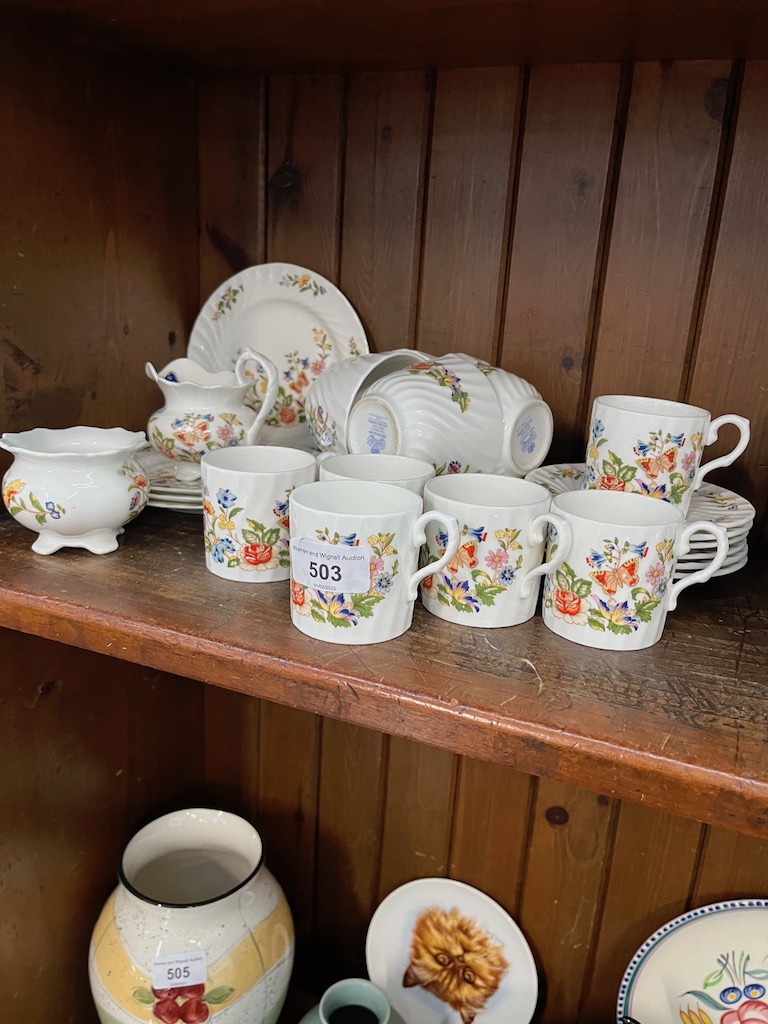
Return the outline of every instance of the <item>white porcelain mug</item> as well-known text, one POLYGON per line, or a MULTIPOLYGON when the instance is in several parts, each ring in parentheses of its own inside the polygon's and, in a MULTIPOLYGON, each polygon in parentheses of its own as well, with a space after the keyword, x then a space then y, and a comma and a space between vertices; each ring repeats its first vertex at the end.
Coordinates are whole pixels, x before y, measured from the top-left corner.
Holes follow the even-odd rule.
POLYGON ((547 555, 551 557, 565 549, 560 567, 546 574, 542 614, 545 625, 557 635, 586 646, 616 651, 635 650, 651 646, 661 638, 667 613, 675 609, 679 595, 685 587, 708 580, 722 565, 728 553, 728 536, 724 527, 707 521, 686 523, 679 508, 666 501, 656 501, 646 496, 585 490, 557 494, 552 501, 552 511, 561 515, 570 527, 570 538, 551 533, 547 555), (717 544, 706 567, 673 582, 676 559, 689 551, 692 536, 704 532, 711 534, 717 544))
MULTIPOLYGON (((458 551, 441 570, 435 570, 421 582, 421 596, 424 607, 438 617, 464 625, 480 627, 512 626, 527 621, 535 614, 541 576, 559 566, 565 556, 565 547, 555 554, 550 562, 542 564, 547 523, 554 525, 561 537, 569 537, 569 527, 563 518, 550 512, 551 496, 543 486, 527 481, 498 475, 439 476, 426 484, 424 496, 426 511, 438 510, 455 518, 461 530, 458 551)), ((433 530, 428 536, 426 546, 428 563, 438 563, 444 550, 445 536, 433 530)))
POLYGON ((435 476, 435 467, 427 461, 405 456, 364 453, 356 454, 322 454, 318 455, 320 480, 365 480, 373 482, 389 483, 407 488, 422 496, 426 482, 435 476))
POLYGON ((276 446, 237 446, 206 453, 201 460, 203 495, 203 521, 206 567, 212 574, 231 581, 245 583, 269 582, 289 579, 289 547, 288 504, 289 496, 295 487, 316 480, 317 464, 314 455, 303 450, 276 446))
POLYGON ((702 408, 677 402, 639 396, 612 395, 597 397, 593 403, 586 454, 586 470, 582 482, 583 489, 613 490, 636 493, 665 500, 679 506, 685 517, 694 493, 700 486, 705 476, 715 469, 730 465, 745 451, 750 439, 750 421, 738 415, 723 415, 712 421, 709 412, 702 408), (726 424, 736 425, 740 438, 731 452, 701 465, 704 448, 716 441, 720 427, 726 424))
POLYGON ((421 496, 396 485, 358 481, 317 481, 297 488, 290 497, 291 575, 291 615, 293 624, 309 637, 343 645, 376 643, 395 638, 410 628, 419 581, 429 572, 438 570, 456 553, 460 537, 456 520, 440 512, 423 513, 421 496), (425 543, 425 527, 434 520, 447 532, 445 555, 437 566, 417 569, 421 544, 425 543))

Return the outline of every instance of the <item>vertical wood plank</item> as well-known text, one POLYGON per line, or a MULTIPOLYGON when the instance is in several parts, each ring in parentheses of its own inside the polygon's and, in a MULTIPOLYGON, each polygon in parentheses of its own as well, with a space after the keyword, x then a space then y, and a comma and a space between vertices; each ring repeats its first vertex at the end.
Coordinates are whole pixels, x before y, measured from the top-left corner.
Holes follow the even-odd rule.
POLYGON ((342 78, 336 75, 278 76, 269 80, 267 255, 269 261, 297 263, 334 281, 338 281, 341 196, 342 78))
POLYGON ((309 713, 265 702, 261 709, 258 776, 259 780, 258 814, 259 830, 264 838, 267 859, 273 872, 283 888, 293 913, 298 947, 305 945, 311 935, 315 869, 319 750, 319 723, 317 717, 309 713))
MULTIPOLYGON (((758 520, 764 517, 768 495, 768 403, 765 396, 768 371, 766 267, 768 263, 768 182, 765 171, 768 161, 768 61, 747 63, 745 71, 728 180, 688 400, 710 410, 714 417, 730 411, 750 418, 752 426, 751 446, 733 466, 713 473, 712 482, 725 484, 747 497, 758 508, 758 520)), ((706 450, 705 461, 733 448, 736 432, 730 427, 722 430, 722 440, 706 450)))
POLYGON ((7 1015, 16 1020, 45 1021, 64 1014, 73 1021, 96 1020, 85 968, 91 932, 106 898, 117 883, 117 868, 124 845, 144 822, 173 808, 198 804, 202 795, 202 684, 147 670, 129 663, 6 630, 0 630, 0 654, 4 667, 0 706, 0 747, 3 752, 3 780, 0 789, 0 893, 0 952, 7 1015))
POLYGON ((495 362, 500 326, 502 290, 508 236, 509 194, 514 167, 515 128, 519 91, 519 76, 516 68, 440 71, 437 78, 426 214, 426 223, 417 342, 422 350, 439 354, 457 350, 495 362))
POLYGON ((360 314, 373 350, 381 351, 414 346, 418 270, 420 253, 424 168, 431 97, 428 77, 423 71, 352 75, 349 84, 345 168, 343 233, 340 286, 360 314))
POLYGON ((349 977, 365 973, 365 939, 368 925, 377 902, 379 855, 382 840, 383 798, 386 767, 387 740, 382 734, 326 719, 323 724, 319 810, 315 945, 333 981, 345 971, 349 977))
POLYGON ((522 897, 520 924, 533 949, 545 978, 546 1003, 541 1014, 542 1024, 551 1024, 577 1018, 577 1009, 590 949, 610 844, 610 824, 614 803, 608 799, 550 780, 541 780, 538 787, 533 828, 527 852, 527 869, 522 897))
POLYGON ((391 738, 390 747, 378 898, 382 899, 401 884, 419 877, 445 876, 447 872, 456 772, 456 759, 454 755, 400 738, 391 738))
POLYGON ((530 73, 504 321, 501 366, 531 382, 555 411, 555 432, 548 463, 582 457, 582 426, 580 420, 591 307, 619 85, 618 65, 536 66, 530 73))
POLYGON ((685 910, 697 857, 701 827, 696 822, 671 816, 625 801, 621 807, 602 918, 599 922, 591 974, 585 981, 580 1018, 586 1021, 614 1020, 619 987, 626 967, 641 944, 663 924, 685 910))
POLYGON ((205 757, 206 787, 211 799, 216 805, 243 815, 260 831, 258 796, 259 792, 259 741, 261 701, 243 694, 217 687, 206 686, 204 696, 205 757))
POLYGON ((702 260, 721 136, 721 121, 730 65, 719 61, 640 64, 635 67, 601 309, 593 363, 591 394, 626 393, 678 399, 683 382, 699 272, 702 260))
POLYGON ((506 767, 462 757, 459 761, 459 773, 451 836, 449 875, 485 892, 512 913, 516 913, 522 873, 529 834, 533 781, 531 777, 506 767), (493 838, 488 843, 480 842, 483 836, 493 838))
POLYGON ((157 388, 143 374, 147 359, 161 366, 173 355, 180 355, 196 296, 196 143, 192 83, 115 55, 108 57, 77 46, 51 48, 49 40, 20 31, 0 32, 0 133, 6 142, 0 166, 0 193, 4 198, 0 276, 0 418, 4 429, 19 431, 39 426, 66 427, 77 423, 142 430, 159 402, 157 388))
POLYGON ((709 826, 693 894, 692 905, 699 906, 728 899, 758 897, 765 899, 768 895, 768 839, 762 840, 709 826))
POLYGON ((198 138, 200 226, 200 307, 220 283, 244 268, 263 262, 265 257, 265 88, 263 78, 202 78, 198 84, 198 138))

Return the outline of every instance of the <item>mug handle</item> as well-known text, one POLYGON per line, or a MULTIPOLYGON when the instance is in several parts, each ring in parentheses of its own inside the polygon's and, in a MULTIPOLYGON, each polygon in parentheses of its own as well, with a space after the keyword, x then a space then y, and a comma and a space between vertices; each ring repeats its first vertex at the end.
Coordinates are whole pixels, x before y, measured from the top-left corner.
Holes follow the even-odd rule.
POLYGON ((744 417, 729 414, 721 416, 711 422, 705 436, 704 441, 705 446, 712 444, 717 438, 720 427, 728 423, 733 424, 739 429, 740 438, 737 444, 731 452, 706 463, 699 468, 694 479, 693 487, 694 491, 699 488, 705 476, 715 469, 730 465, 745 451, 750 439, 750 421, 744 417))
POLYGON ((235 367, 235 375, 240 384, 254 383, 244 373, 245 364, 250 361, 258 363, 267 381, 266 391, 256 418, 246 433, 247 444, 252 445, 257 439, 264 421, 271 412, 278 396, 279 379, 276 367, 268 358, 247 347, 241 353, 237 360, 235 367))
POLYGON ((418 584, 426 577, 441 570, 454 556, 457 552, 460 540, 459 526, 456 519, 439 511, 435 510, 423 513, 415 523, 413 536, 414 542, 419 549, 426 543, 426 525, 431 521, 439 522, 446 530, 448 537, 445 550, 440 558, 435 562, 430 563, 417 570, 408 580, 407 597, 409 601, 415 600, 418 593, 418 584))
POLYGON ((528 544, 535 545, 542 543, 544 539, 544 528, 546 524, 551 524, 557 529, 558 545, 555 555, 551 560, 533 568, 523 575, 520 591, 520 598, 527 599, 530 595, 534 578, 553 573, 563 562, 569 553, 572 542, 572 533, 570 525, 562 516, 551 512, 547 512, 538 516, 528 526, 528 544))
POLYGON ((687 554, 690 548, 690 539, 693 534, 700 532, 709 533, 717 539, 717 547, 716 552, 710 564, 703 569, 687 574, 671 587, 668 611, 673 611, 676 607, 679 594, 685 588, 693 584, 707 581, 722 565, 728 553, 729 547, 729 540, 727 532, 723 526, 705 521, 696 521, 685 527, 674 545, 674 551, 676 560, 681 554, 687 554))

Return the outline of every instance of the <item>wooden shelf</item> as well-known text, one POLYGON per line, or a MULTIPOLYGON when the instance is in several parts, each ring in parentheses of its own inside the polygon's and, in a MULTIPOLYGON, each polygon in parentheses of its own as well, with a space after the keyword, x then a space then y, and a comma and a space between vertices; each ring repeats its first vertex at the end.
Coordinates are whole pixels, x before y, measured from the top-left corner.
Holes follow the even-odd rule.
POLYGON ((32 535, 5 514, 0 519, 0 594, 4 626, 18 630, 481 759, 503 764, 746 833, 764 836, 768 817, 768 701, 765 676, 768 648, 768 595, 760 565, 685 591, 660 643, 648 650, 622 654, 594 651, 560 639, 547 630, 539 616, 520 626, 498 630, 464 628, 439 620, 417 605, 412 628, 400 638, 377 646, 338 646, 306 639, 290 622, 287 583, 230 584, 206 572, 198 516, 149 508, 126 530, 117 552, 104 557, 71 548, 45 558, 30 551, 32 535))
POLYGON ((288 6, 275 0, 218 0, 157 0, 151 3, 134 0, 3 0, 0 6, 13 16, 42 15, 56 31, 81 32, 118 46, 147 54, 193 72, 333 71, 363 69, 434 68, 601 61, 742 58, 768 58, 768 6, 761 0, 428 0, 390 0, 386 3, 349 4, 340 0, 303 0, 288 6))

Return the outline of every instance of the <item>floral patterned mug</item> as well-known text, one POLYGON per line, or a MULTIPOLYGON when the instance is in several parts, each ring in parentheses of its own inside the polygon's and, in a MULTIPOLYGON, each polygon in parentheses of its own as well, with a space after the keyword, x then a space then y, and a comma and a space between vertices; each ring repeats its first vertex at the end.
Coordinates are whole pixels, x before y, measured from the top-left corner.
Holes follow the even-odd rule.
MULTIPOLYGON (((422 603, 427 610, 438 617, 463 625, 482 627, 512 626, 527 621, 535 614, 541 576, 558 568, 568 549, 563 543, 550 561, 542 565, 547 523, 553 525, 562 539, 570 537, 570 529, 563 517, 550 512, 551 496, 545 488, 533 482, 497 475, 476 474, 456 476, 444 476, 428 481, 424 494, 426 508, 455 516, 461 531, 458 550, 441 571, 436 569, 421 583, 422 603)), ((426 547, 427 562, 437 564, 445 548, 446 535, 434 530, 428 535, 426 547)))
POLYGON ((684 517, 688 511, 693 494, 712 470, 729 465, 743 453, 750 439, 750 421, 738 415, 723 415, 713 421, 705 409, 682 403, 638 396, 613 395, 599 397, 594 400, 586 453, 586 470, 582 483, 583 488, 637 493, 679 505, 684 517), (732 423, 739 431, 739 441, 729 453, 701 465, 704 448, 716 441, 720 427, 732 423))
POLYGON ((300 631, 313 638, 339 644, 361 644, 376 643, 395 638, 410 628, 419 581, 432 571, 439 571, 457 552, 460 532, 454 518, 438 511, 422 512, 422 496, 395 484, 353 480, 326 480, 300 486, 290 495, 291 577, 291 621, 300 631), (435 566, 417 569, 427 524, 436 521, 446 534, 445 552, 435 566))
POLYGON ((610 650, 635 650, 651 646, 661 638, 667 613, 675 609, 679 595, 685 587, 708 580, 722 565, 728 553, 728 536, 724 527, 704 520, 685 524, 681 511, 671 503, 636 494, 623 494, 581 490, 563 493, 552 498, 552 509, 570 525, 570 538, 550 531, 548 558, 563 553, 560 566, 546 574, 542 615, 545 625, 557 635, 586 646, 610 650), (672 584, 677 557, 688 552, 692 535, 703 532, 711 534, 716 542, 713 558, 704 568, 686 575, 672 584))
POLYGON ((315 455, 303 450, 277 446, 237 446, 208 452, 201 457, 204 539, 206 566, 214 575, 236 582, 269 582, 289 579, 289 531, 288 508, 289 496, 296 486, 314 481, 318 470, 315 455))

